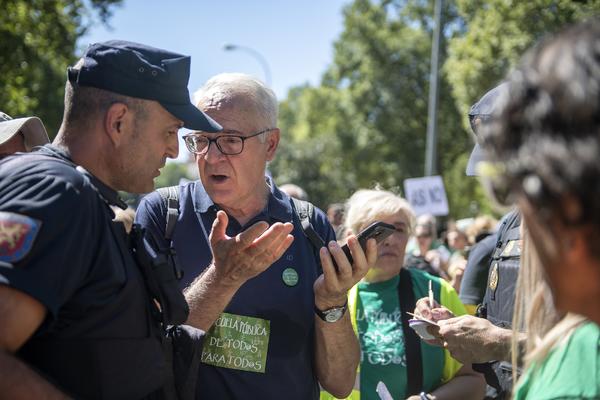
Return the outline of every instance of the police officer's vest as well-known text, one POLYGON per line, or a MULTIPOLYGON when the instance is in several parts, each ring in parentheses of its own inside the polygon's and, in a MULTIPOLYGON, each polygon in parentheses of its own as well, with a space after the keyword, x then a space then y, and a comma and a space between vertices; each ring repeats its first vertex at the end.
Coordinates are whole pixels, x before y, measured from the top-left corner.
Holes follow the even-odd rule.
MULTIPOLYGON (((19 356, 31 365, 38 369, 50 380, 55 380, 63 390, 78 398, 91 399, 118 399, 139 398, 145 393, 158 390, 168 377, 167 373, 171 368, 165 356, 165 350, 161 339, 163 335, 156 323, 148 315, 128 313, 125 318, 115 318, 114 323, 124 333, 122 338, 53 337, 46 335, 33 337, 19 351, 19 356), (126 333, 130 325, 146 325, 149 329, 148 336, 141 338, 128 338, 126 333)), ((125 233, 121 226, 113 223, 113 234, 122 236, 116 240, 123 245, 120 249, 123 260, 125 272, 129 277, 121 292, 121 298, 124 303, 131 299, 147 296, 139 270, 129 252, 126 243, 125 233)), ((156 398, 164 397, 156 394, 156 398)))
MULTIPOLYGON (((141 243, 142 233, 135 224, 131 236, 127 235, 121 223, 111 222, 107 205, 106 212, 111 235, 118 246, 119 254, 115 256, 122 261, 123 273, 129 278, 119 292, 119 304, 94 312, 115 313, 113 320, 114 329, 123 333, 120 337, 110 338, 82 337, 78 335, 57 337, 49 334, 36 335, 25 343, 18 353, 19 357, 43 373, 48 380, 60 383, 61 389, 74 394, 79 398, 118 399, 148 398, 157 399, 173 399, 182 395, 179 387, 175 388, 179 377, 173 377, 173 337, 182 335, 182 331, 175 329, 165 333, 166 324, 182 323, 187 317, 188 308, 183 296, 176 286, 173 266, 161 259, 152 260, 141 243), (141 298, 147 305, 147 313, 135 313, 124 305, 141 298), (147 326, 147 337, 130 337, 127 333, 130 326, 147 326), (175 300, 170 302, 164 298, 174 296, 175 300), (162 304, 159 309, 153 299, 162 304), (171 288, 170 294, 163 286, 171 288)), ((93 189, 97 187, 96 178, 68 161, 48 154, 49 150, 41 149, 39 153, 24 160, 15 160, 12 165, 24 161, 55 162, 65 164, 77 170, 93 189)), ((106 201, 96 188, 101 202, 106 201)))
MULTIPOLYGON (((519 270, 521 250, 521 240, 520 233, 521 217, 517 211, 512 211, 505 218, 498 232, 498 240, 493 254, 489 272, 487 286, 482 307, 480 309, 480 316, 486 318, 495 325, 507 329, 511 329, 515 298, 515 291, 519 270)), ((498 398, 508 398, 512 389, 512 364, 505 362, 492 362, 493 375, 489 370, 485 372, 487 383, 497 389, 498 398)), ((480 369, 475 366, 476 371, 480 369)))

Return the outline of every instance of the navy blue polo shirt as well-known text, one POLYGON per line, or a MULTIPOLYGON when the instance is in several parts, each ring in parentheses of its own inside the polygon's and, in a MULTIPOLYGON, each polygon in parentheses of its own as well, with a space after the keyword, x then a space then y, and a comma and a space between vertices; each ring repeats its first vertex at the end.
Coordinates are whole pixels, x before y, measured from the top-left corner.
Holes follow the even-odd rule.
POLYGON ((64 391, 77 398, 142 398, 162 386, 165 363, 158 336, 149 316, 149 298, 146 294, 142 278, 128 247, 127 237, 122 224, 112 222, 114 215, 109 205, 121 204, 116 192, 89 174, 76 169, 65 152, 48 144, 36 153, 20 154, 3 160, 0 164, 0 284, 6 284, 33 297, 45 306, 48 312, 45 321, 19 352, 19 356, 40 371, 64 391))
MULTIPOLYGON (((227 326, 227 316, 269 326, 268 345, 262 342, 266 350, 266 366, 259 362, 254 366, 261 366, 252 372, 241 361, 239 365, 233 363, 224 365, 211 358, 210 338, 205 339, 196 399, 230 399, 234 398, 287 399, 318 399, 319 391, 314 369, 314 297, 313 284, 321 272, 317 251, 303 234, 298 218, 292 208, 290 198, 270 183, 271 190, 266 208, 243 227, 231 216, 226 232, 230 236, 236 235, 258 221, 294 223, 294 241, 285 254, 264 272, 246 282, 233 297, 225 312, 215 325, 227 326)), ((180 213, 173 235, 173 241, 179 261, 184 271, 182 286, 188 286, 211 262, 212 256, 208 241, 208 237, 219 206, 213 203, 199 180, 179 186, 180 213)), ((138 208, 136 221, 144 227, 155 250, 162 250, 169 245, 164 238, 166 206, 157 192, 144 197, 138 208)), ((325 241, 335 240, 335 233, 321 210, 315 208, 314 228, 325 241)), ((238 342, 220 342, 214 338, 215 343, 222 344, 228 350, 238 342)))

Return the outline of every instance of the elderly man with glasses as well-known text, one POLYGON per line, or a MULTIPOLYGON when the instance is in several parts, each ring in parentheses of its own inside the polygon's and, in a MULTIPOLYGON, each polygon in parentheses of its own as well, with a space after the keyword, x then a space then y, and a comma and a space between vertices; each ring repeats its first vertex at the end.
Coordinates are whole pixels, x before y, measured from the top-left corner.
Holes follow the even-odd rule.
POLYGON ((375 242, 370 240, 364 252, 353 235, 348 241, 354 261, 350 263, 336 242, 334 232, 323 211, 316 209, 309 219, 315 231, 327 244, 328 250, 315 248, 304 234, 299 216, 292 200, 265 176, 266 164, 274 158, 280 139, 280 132, 277 126, 277 101, 273 92, 254 78, 241 74, 221 74, 209 80, 196 94, 196 105, 224 127, 220 133, 196 131, 185 136, 186 146, 195 156, 201 180, 179 186, 177 190, 179 216, 170 241, 164 237, 168 209, 159 193, 150 194, 140 204, 137 219, 145 228, 157 252, 172 245, 184 272, 182 283, 191 310, 189 323, 207 331, 200 362, 198 399, 258 398, 315 399, 319 398, 319 385, 339 398, 348 395, 354 384, 360 352, 346 308, 348 290, 363 277, 376 260, 375 242), (277 254, 282 246, 290 246, 275 262, 257 256, 255 247, 264 242, 263 234, 273 223, 283 223, 285 227, 283 244, 273 241, 272 253, 277 254))

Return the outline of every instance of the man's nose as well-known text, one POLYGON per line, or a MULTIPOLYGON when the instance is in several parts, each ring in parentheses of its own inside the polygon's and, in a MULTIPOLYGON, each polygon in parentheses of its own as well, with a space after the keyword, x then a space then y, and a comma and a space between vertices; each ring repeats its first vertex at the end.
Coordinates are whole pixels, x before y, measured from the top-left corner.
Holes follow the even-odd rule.
POLYGON ((167 145, 166 154, 168 158, 176 159, 178 157, 179 151, 179 140, 178 135, 171 135, 169 138, 167 145))
POLYGON ((210 163, 218 161, 222 159, 225 155, 221 152, 216 143, 217 142, 209 142, 208 149, 204 155, 201 156, 204 157, 205 161, 210 163))

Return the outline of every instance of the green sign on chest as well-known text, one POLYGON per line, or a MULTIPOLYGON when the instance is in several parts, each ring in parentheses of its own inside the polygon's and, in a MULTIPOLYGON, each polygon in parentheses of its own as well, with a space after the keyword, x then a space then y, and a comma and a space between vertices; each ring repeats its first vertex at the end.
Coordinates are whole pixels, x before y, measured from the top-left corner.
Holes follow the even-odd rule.
POLYGON ((222 313, 215 323, 206 334, 203 345, 203 349, 200 362, 219 367, 261 373, 265 372, 270 332, 270 321, 257 318, 226 313, 222 313))

